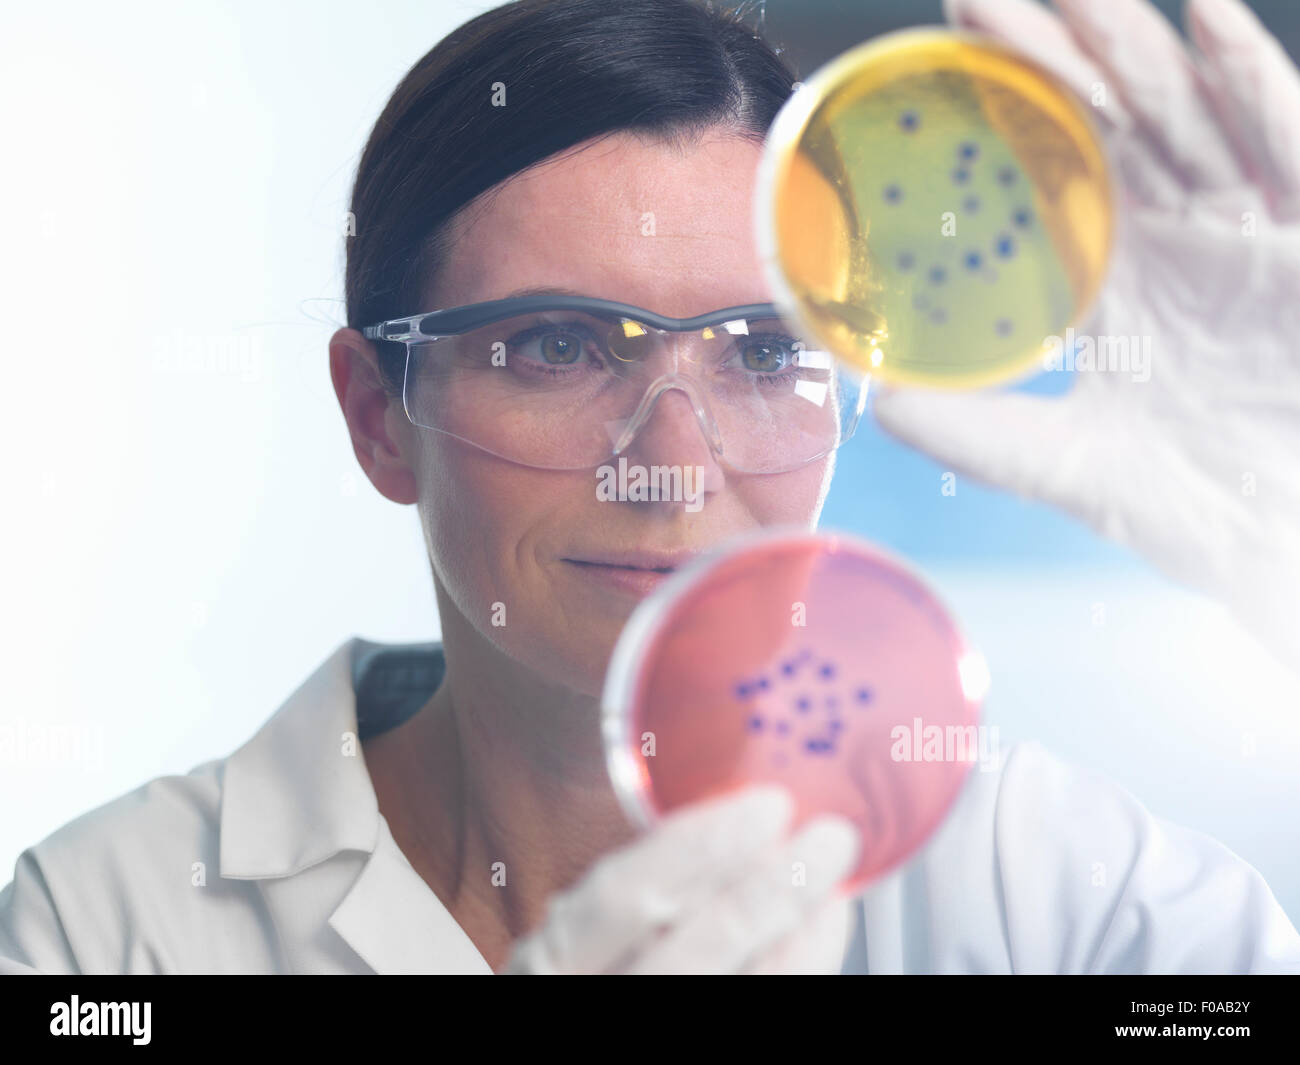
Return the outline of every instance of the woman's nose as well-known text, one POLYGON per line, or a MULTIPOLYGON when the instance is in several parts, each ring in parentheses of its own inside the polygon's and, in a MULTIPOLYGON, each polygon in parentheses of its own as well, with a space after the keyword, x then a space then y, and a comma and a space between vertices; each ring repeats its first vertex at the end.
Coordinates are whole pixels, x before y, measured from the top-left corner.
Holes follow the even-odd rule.
POLYGON ((705 492, 713 492, 722 486, 725 476, 713 449, 721 447, 717 427, 707 406, 688 385, 661 378, 650 391, 629 428, 635 434, 621 452, 629 461, 648 466, 703 467, 705 492))

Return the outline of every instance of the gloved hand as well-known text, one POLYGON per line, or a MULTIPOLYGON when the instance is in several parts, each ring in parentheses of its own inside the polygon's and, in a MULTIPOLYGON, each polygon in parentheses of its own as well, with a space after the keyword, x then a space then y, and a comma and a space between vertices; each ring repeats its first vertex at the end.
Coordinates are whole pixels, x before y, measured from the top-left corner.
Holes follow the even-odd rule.
POLYGON ((840 973, 851 930, 851 900, 834 896, 832 888, 855 867, 859 843, 857 830, 843 818, 816 818, 791 838, 786 838, 794 804, 784 788, 758 787, 675 811, 638 840, 601 858, 577 885, 551 899, 546 919, 539 929, 517 942, 503 974, 794 973, 840 973), (794 866, 803 862, 803 884, 794 866))
POLYGON ((1140 553, 1166 573, 1220 599, 1281 658, 1300 671, 1300 76, 1280 46, 1240 0, 1188 0, 1189 33, 1201 56, 1194 59, 1170 25, 1144 0, 1054 0, 1062 18, 1030 0, 945 0, 950 22, 1002 40, 1063 78, 1091 106, 1114 160, 1121 199, 1112 273, 1094 314, 1075 331, 1090 336, 1151 337, 1150 378, 1119 372, 1077 372, 1070 393, 1057 398, 996 391, 945 393, 883 389, 873 404, 884 429, 951 468, 998 487, 1059 506, 1140 553))

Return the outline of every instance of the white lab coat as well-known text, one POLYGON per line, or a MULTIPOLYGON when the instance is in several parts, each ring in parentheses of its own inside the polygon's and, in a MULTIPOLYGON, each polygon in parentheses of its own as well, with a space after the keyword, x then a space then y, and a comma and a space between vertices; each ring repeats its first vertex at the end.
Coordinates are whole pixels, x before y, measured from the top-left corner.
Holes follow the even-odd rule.
MULTIPOLYGON (((62 827, 18 857, 13 880, 0 894, 0 972, 91 973, 491 973, 487 962, 398 848, 381 813, 362 755, 342 755, 344 734, 357 732, 351 641, 339 647, 244 746, 183 776, 160 777, 62 827)), ((1033 744, 1019 744, 996 772, 973 771, 949 819, 914 861, 864 893, 845 972, 1195 973, 1300 972, 1300 938, 1257 871, 1211 838, 1155 819, 1123 790, 1092 773, 1067 766, 1033 744)))

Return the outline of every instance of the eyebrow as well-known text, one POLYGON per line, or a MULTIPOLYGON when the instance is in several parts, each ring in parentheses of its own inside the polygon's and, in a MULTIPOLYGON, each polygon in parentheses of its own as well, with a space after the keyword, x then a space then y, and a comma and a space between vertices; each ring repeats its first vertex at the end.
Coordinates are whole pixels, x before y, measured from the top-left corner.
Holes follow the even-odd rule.
POLYGON ((539 296, 547 296, 589 298, 588 294, 563 287, 541 286, 535 286, 514 291, 499 299, 512 299, 539 296))
MULTIPOLYGON (((534 286, 513 291, 498 299, 512 299, 539 296, 562 297, 591 298, 589 294, 565 287, 547 286, 534 286)), ((753 302, 763 304, 771 303, 771 300, 761 299, 753 302)))

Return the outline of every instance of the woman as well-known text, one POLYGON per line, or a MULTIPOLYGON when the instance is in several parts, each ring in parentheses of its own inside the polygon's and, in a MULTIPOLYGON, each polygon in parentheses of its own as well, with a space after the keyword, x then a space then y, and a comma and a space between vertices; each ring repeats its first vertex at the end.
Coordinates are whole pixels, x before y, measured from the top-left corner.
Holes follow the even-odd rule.
MULTIPOLYGON (((815 526, 834 468, 834 448, 793 430, 768 393, 761 408, 710 392, 711 421, 699 412, 703 379, 682 369, 689 344, 655 351, 683 373, 615 412, 560 397, 558 380, 613 370, 605 336, 573 325, 575 293, 679 320, 768 301, 750 225, 760 141, 795 80, 767 45, 738 23, 686 0, 523 0, 472 19, 410 70, 377 123, 357 170, 347 272, 348 323, 330 342, 330 371, 359 463, 383 496, 419 508, 444 635, 440 649, 341 646, 244 748, 181 777, 161 778, 65 827, 23 854, 0 902, 0 956, 12 971, 454 972, 653 971, 1300 971, 1300 939, 1259 875, 1213 840, 1157 821, 1121 790, 1022 744, 998 773, 974 774, 951 817, 917 861, 850 904, 831 891, 857 854, 852 827, 828 817, 791 836, 788 797, 762 789, 684 811, 636 839, 610 790, 599 741, 597 694, 614 640, 635 603, 667 571, 730 537, 772 524, 815 526), (701 499, 600 499, 592 473, 619 436, 629 462, 699 470, 701 499), (465 333, 481 344, 403 343, 413 315, 529 298, 465 333)), ((1055 54, 1070 77, 1088 76, 1086 7, 1068 4, 1069 31, 1050 14, 1007 3, 953 11, 954 18, 1055 54)), ((751 332, 736 368, 758 378, 790 372, 788 339, 751 332)), ((1085 512, 1098 495, 1020 470, 1001 477, 1085 512)), ((1119 493, 1106 497, 1101 525, 1143 530, 1142 512, 1119 493)), ((889 412, 899 434, 926 432, 907 396, 891 396, 889 412)), ((1243 18, 1232 0, 1194 4, 1204 19, 1243 18)), ((1273 47, 1249 22, 1238 39, 1273 47)), ((1128 0, 1114 7, 1146 20, 1145 6, 1128 0)), ((967 424, 954 417, 935 451, 967 424)))

